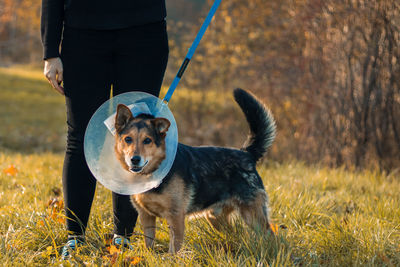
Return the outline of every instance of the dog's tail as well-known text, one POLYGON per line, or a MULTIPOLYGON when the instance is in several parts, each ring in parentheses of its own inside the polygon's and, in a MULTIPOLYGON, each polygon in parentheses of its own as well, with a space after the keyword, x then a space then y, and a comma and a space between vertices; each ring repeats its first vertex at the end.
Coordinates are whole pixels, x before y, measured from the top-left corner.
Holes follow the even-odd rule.
POLYGON ((242 150, 249 152, 253 156, 256 161, 260 159, 271 145, 275 138, 276 132, 276 127, 274 119, 271 113, 267 107, 252 94, 244 90, 240 89, 234 89, 234 97, 236 101, 239 105, 244 113, 250 128, 250 133, 247 140, 243 146, 242 150))

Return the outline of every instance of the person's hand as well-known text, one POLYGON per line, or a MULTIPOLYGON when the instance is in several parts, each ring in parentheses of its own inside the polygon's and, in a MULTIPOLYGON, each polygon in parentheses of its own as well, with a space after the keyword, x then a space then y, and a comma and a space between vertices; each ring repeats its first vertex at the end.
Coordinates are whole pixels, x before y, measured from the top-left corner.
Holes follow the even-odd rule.
POLYGON ((50 58, 45 60, 44 70, 44 74, 54 89, 58 91, 60 94, 64 95, 64 88, 60 85, 63 80, 63 65, 61 59, 58 57, 54 58, 50 58))

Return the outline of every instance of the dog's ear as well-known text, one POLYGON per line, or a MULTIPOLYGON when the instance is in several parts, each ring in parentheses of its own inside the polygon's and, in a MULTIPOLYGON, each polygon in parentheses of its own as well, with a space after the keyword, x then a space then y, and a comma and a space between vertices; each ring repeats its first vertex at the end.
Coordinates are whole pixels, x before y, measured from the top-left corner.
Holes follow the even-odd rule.
POLYGON ((117 108, 117 112, 115 120, 115 127, 116 131, 118 134, 122 132, 122 130, 126 127, 128 123, 133 117, 133 116, 130 110, 127 106, 122 104, 118 104, 117 108))
POLYGON ((151 121, 157 130, 159 134, 163 137, 165 137, 168 130, 170 126, 170 121, 164 118, 156 118, 151 121))

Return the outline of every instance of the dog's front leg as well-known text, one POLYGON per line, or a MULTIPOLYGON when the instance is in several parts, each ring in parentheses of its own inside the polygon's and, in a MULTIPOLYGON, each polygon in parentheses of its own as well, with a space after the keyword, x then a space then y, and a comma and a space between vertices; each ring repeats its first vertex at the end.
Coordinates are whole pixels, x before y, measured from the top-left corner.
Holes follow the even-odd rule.
POLYGON ((185 225, 184 224, 184 220, 185 218, 184 213, 182 213, 175 216, 172 216, 166 219, 169 225, 170 233, 169 253, 173 254, 179 251, 182 245, 184 236, 184 229, 185 225))
POLYGON ((145 238, 145 243, 146 247, 151 248, 153 247, 153 245, 155 237, 156 217, 144 211, 141 211, 139 215, 141 224, 142 224, 144 234, 145 238))

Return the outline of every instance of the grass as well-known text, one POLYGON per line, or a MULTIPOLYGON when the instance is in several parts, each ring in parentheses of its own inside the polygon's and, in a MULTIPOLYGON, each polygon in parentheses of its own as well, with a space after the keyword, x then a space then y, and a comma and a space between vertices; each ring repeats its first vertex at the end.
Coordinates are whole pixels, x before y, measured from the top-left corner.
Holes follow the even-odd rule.
MULTIPOLYGON (((179 255, 173 256, 166 253, 169 239, 167 226, 164 220, 157 220, 156 246, 153 252, 145 249, 140 224, 135 228, 136 234, 133 239, 134 251, 119 251, 108 244, 112 227, 111 192, 99 185, 97 190, 87 233, 87 244, 75 254, 71 261, 71 265, 120 266, 128 265, 157 266, 268 266, 400 266, 400 172, 386 173, 370 170, 358 171, 341 168, 333 169, 316 165, 311 166, 298 162, 277 163, 265 162, 258 167, 270 198, 272 222, 277 230, 277 238, 272 240, 251 231, 238 220, 223 232, 214 231, 203 219, 187 221, 184 247, 179 255)), ((66 240, 66 233, 62 210, 61 181, 65 124, 63 101, 56 93, 51 91, 39 72, 14 69, 0 69, 0 142, 0 264, 6 266, 45 266, 62 264, 59 253, 66 240)), ((189 97, 190 91, 181 90, 179 97, 189 97)), ((225 105, 215 99, 215 106, 225 105)))
POLYGON ((40 71, 31 70, 27 70, 22 67, 16 68, 0 68, 0 146, 9 149, 30 152, 56 151, 60 152, 64 150, 66 137, 65 133, 66 131, 64 99, 57 94, 55 90, 51 90, 43 75, 40 71))

